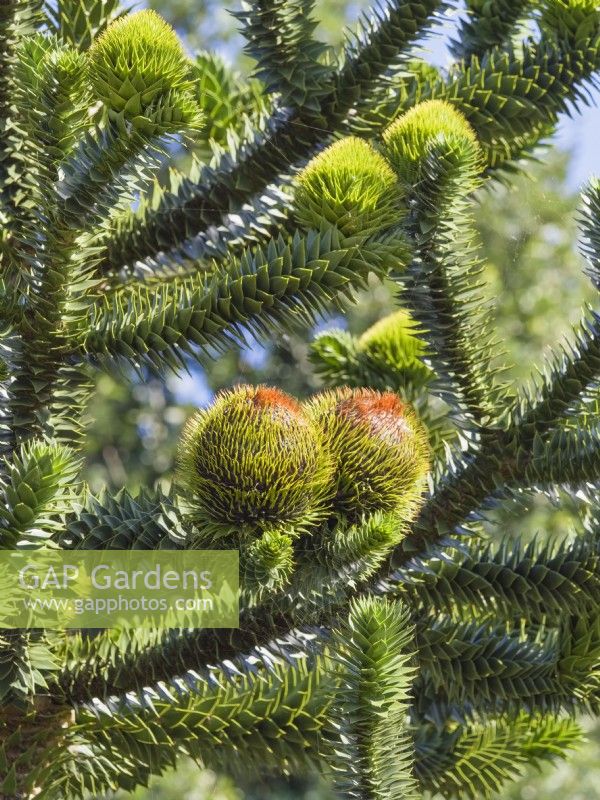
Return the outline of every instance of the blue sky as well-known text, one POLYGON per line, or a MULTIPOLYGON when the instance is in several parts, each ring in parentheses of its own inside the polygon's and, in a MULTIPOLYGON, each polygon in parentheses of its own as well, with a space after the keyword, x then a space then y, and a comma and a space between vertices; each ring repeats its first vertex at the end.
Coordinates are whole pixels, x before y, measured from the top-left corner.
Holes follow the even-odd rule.
POLYGON ((591 176, 600 176, 600 144, 599 140, 600 130, 600 95, 599 91, 593 91, 593 97, 597 107, 583 107, 582 112, 571 117, 562 119, 556 139, 556 145, 574 154, 571 165, 570 182, 576 188, 582 187, 591 176))

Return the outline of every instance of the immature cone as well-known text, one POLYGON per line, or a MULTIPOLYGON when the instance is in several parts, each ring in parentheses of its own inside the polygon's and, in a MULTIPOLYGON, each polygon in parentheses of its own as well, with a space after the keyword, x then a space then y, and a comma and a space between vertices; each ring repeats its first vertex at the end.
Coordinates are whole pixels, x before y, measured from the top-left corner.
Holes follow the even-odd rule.
POLYGON ((192 502, 205 520, 223 528, 224 534, 229 530, 265 529, 286 527, 296 532, 320 517, 326 495, 330 492, 332 462, 330 454, 323 446, 319 428, 308 418, 295 400, 279 390, 263 386, 253 387, 244 385, 220 394, 211 407, 196 414, 189 422, 184 432, 180 455, 179 478, 193 494, 192 502))
POLYGON ((334 455, 336 472, 336 492, 333 502, 334 508, 352 520, 377 512, 396 512, 405 519, 411 518, 417 507, 429 466, 429 448, 426 433, 411 408, 391 392, 382 393, 367 389, 342 389, 317 394, 307 405, 307 413, 320 427, 334 455))
POLYGON ((112 23, 92 45, 89 51, 90 65, 90 79, 96 95, 108 108, 110 118, 123 126, 126 121, 135 129, 147 134, 173 132, 185 127, 199 127, 201 113, 189 90, 192 85, 188 79, 191 67, 175 31, 154 11, 146 10, 125 16, 112 23))
POLYGON ((400 213, 397 207, 398 194, 396 176, 388 163, 371 145, 355 137, 349 137, 335 143, 311 160, 299 177, 295 197, 296 215, 301 225, 308 228, 319 228, 324 220, 337 227, 347 236, 369 236, 397 222, 400 213))
POLYGON ((380 366, 385 369, 391 369, 404 374, 416 385, 423 385, 431 376, 431 371, 421 360, 426 352, 426 347, 423 341, 416 336, 417 325, 407 310, 401 309, 381 319, 364 332, 358 341, 358 350, 366 355, 374 366, 380 366))
POLYGON ((396 171, 401 185, 408 189, 420 180, 420 169, 423 160, 435 143, 444 141, 449 148, 456 148, 464 158, 468 158, 475 162, 480 160, 481 154, 476 135, 464 116, 448 102, 440 100, 430 100, 415 106, 392 123, 383 133, 384 153, 396 171))

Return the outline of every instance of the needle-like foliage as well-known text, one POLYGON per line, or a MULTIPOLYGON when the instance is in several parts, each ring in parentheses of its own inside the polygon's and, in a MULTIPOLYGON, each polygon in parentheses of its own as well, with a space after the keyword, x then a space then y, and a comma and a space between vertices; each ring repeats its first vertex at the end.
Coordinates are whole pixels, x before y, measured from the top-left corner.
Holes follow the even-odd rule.
MULTIPOLYGON (((250 0, 234 10, 256 66, 247 82, 207 52, 187 54, 174 31, 152 11, 126 13, 111 0, 5 0, 0 9, 0 549, 139 550, 236 549, 240 565, 240 626, 233 630, 148 628, 66 631, 0 629, 0 797, 54 800, 142 785, 185 755, 242 779, 319 770, 342 798, 409 800, 431 790, 445 797, 488 798, 529 765, 563 758, 580 738, 577 713, 600 714, 600 441, 599 437, 600 307, 586 309, 570 340, 533 368, 531 384, 518 392, 503 384, 501 355, 490 327, 472 213, 483 187, 522 168, 535 145, 552 133, 560 114, 581 107, 600 70, 600 11, 596 0, 469 1, 451 40, 454 62, 442 71, 414 58, 415 48, 450 4, 433 0, 386 0, 365 16, 339 53, 321 43, 312 0, 250 0), (312 397, 298 400, 271 386, 236 386, 190 417, 179 446, 177 473, 170 489, 92 493, 82 479, 82 457, 95 372, 117 366, 127 378, 175 372, 253 337, 264 340, 309 325, 333 308, 341 312, 370 281, 383 279, 396 288, 401 308, 356 337, 340 330, 321 332, 311 345, 311 362, 325 387, 312 397), (558 541, 484 541, 481 521, 487 510, 542 492, 569 497, 581 507, 581 530, 558 541), (172 164, 175 154, 191 143, 195 156, 172 164)), ((600 183, 592 180, 583 199, 582 246, 592 284, 600 289, 600 183)))

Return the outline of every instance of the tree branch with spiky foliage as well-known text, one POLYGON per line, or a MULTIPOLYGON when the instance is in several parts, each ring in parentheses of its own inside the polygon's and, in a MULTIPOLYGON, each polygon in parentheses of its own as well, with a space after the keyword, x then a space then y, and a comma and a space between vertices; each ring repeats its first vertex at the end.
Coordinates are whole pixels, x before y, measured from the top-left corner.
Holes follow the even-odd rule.
MULTIPOLYGON (((0 795, 12 798, 74 798, 118 788, 133 790, 186 754, 208 766, 244 777, 319 770, 343 796, 377 800, 417 797, 430 790, 448 797, 489 797, 528 764, 561 759, 580 737, 574 715, 600 712, 600 538, 595 493, 599 481, 597 393, 600 369, 597 310, 589 310, 566 348, 555 352, 524 391, 509 392, 499 379, 471 213, 483 186, 510 174, 568 108, 577 108, 600 67, 600 12, 593 0, 470 3, 453 41, 454 64, 442 72, 412 58, 412 46, 436 23, 445 3, 391 0, 365 17, 341 53, 330 53, 317 39, 313 3, 302 0, 251 0, 238 13, 256 69, 248 84, 205 53, 191 60, 171 28, 152 11, 124 14, 107 0, 62 0, 51 7, 13 0, 0 10, 0 212, 2 221, 0 295, 1 464, 0 548, 7 550, 237 550, 240 564, 240 626, 236 629, 150 627, 76 631, 0 629, 0 795), (348 306, 368 280, 388 278, 397 286, 401 309, 355 338, 340 330, 318 335, 310 359, 327 388, 301 401, 271 386, 237 386, 191 417, 180 442, 178 470, 170 490, 92 494, 82 479, 81 459, 93 373, 115 366, 164 376, 253 336, 266 339, 348 306), (559 489, 586 501, 582 536, 554 543, 484 542, 480 523, 487 510, 525 494, 559 489), (176 142, 216 146, 214 162, 164 174, 176 142), (513 40, 520 23, 537 22, 537 35, 518 46, 513 40)), ((598 286, 600 200, 596 181, 584 196, 583 244, 591 280, 598 286)))

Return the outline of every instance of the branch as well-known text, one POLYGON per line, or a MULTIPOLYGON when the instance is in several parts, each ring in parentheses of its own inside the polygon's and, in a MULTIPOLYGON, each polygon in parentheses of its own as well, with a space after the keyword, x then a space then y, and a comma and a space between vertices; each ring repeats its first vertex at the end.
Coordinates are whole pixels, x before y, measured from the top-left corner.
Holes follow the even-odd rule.
POLYGON ((551 130, 557 121, 558 115, 587 101, 586 86, 593 82, 600 63, 600 36, 593 26, 579 49, 574 49, 567 43, 558 42, 552 35, 543 36, 539 42, 525 42, 519 50, 494 48, 480 63, 475 57, 468 65, 460 64, 453 66, 446 77, 427 73, 419 79, 411 81, 409 94, 400 86, 392 84, 360 115, 351 120, 350 129, 358 135, 372 135, 386 125, 399 114, 419 103, 431 99, 446 100, 457 108, 466 118, 475 131, 484 151, 488 171, 501 168, 517 158, 551 130))
POLYGON ((417 730, 416 745, 417 754, 416 773, 422 787, 433 793, 440 792, 443 797, 453 797, 459 792, 470 800, 488 799, 501 789, 505 783, 524 773, 527 765, 566 758, 566 751, 575 748, 581 740, 582 732, 574 720, 555 717, 530 716, 522 712, 515 720, 500 719, 462 726, 453 730, 441 729, 432 723, 424 724, 417 730))
POLYGON ((407 723, 409 695, 414 669, 410 666, 412 630, 408 610, 397 602, 372 598, 352 603, 348 620, 341 625, 334 636, 334 658, 340 674, 340 683, 329 711, 329 721, 339 741, 333 751, 331 766, 335 787, 342 796, 359 800, 408 800, 417 796, 412 770, 413 745, 407 723))
MULTIPOLYGON (((479 275, 482 267, 474 255, 472 222, 467 213, 468 196, 477 184, 479 152, 469 128, 457 114, 465 129, 460 136, 451 131, 442 131, 424 147, 415 188, 408 202, 413 206, 408 228, 414 247, 412 263, 405 276, 396 278, 402 287, 402 294, 424 334, 430 359, 437 379, 433 386, 448 404, 462 414, 464 423, 479 428, 502 415, 504 392, 495 385, 493 364, 495 353, 487 322, 486 304, 480 295, 479 275)), ((422 114, 427 125, 426 109, 439 108, 440 119, 444 118, 444 109, 452 110, 443 103, 431 103, 409 112, 391 127, 389 136, 398 137, 405 124, 410 139, 411 114, 415 119, 415 131, 419 130, 416 120, 422 114)))
MULTIPOLYGON (((287 663, 256 658, 203 673, 188 672, 183 678, 132 694, 122 695, 105 702, 95 701, 79 710, 77 724, 70 732, 70 748, 63 744, 49 755, 41 775, 45 789, 64 796, 77 795, 85 788, 94 791, 120 787, 130 790, 153 774, 173 765, 178 754, 185 752, 209 767, 226 771, 247 779, 250 773, 263 778, 266 772, 310 768, 310 757, 327 745, 322 733, 338 678, 329 661, 320 656, 304 656, 287 663), (135 765, 128 754, 136 753, 135 765), (72 768, 74 753, 78 769, 72 768)), ((30 780, 38 778, 35 768, 30 780)))
POLYGON ((317 22, 311 15, 314 9, 314 0, 246 0, 241 12, 234 12, 234 16, 244 24, 241 30, 247 41, 244 51, 257 63, 253 74, 264 83, 266 93, 280 93, 282 106, 298 109, 305 109, 319 114, 321 99, 330 93, 331 66, 326 66, 322 60, 327 47, 313 37, 317 22))
POLYGON ((600 536, 594 527, 587 535, 555 545, 534 540, 524 545, 507 539, 498 544, 473 545, 467 550, 460 548, 432 549, 407 561, 405 565, 392 573, 382 588, 408 600, 418 608, 435 612, 449 612, 459 609, 461 614, 478 615, 490 611, 506 619, 511 619, 517 614, 533 621, 559 620, 565 612, 574 615, 589 614, 596 608, 600 590, 600 536))
POLYGON ((243 327, 259 337, 288 325, 308 322, 335 300, 348 296, 352 290, 363 286, 370 271, 382 274, 391 259, 400 266, 405 257, 405 246, 397 239, 379 245, 375 240, 362 246, 346 244, 335 228, 327 228, 321 233, 312 230, 307 235, 296 234, 290 244, 282 238, 248 252, 208 278, 202 275, 165 284, 136 286, 116 292, 97 308, 88 333, 84 338, 83 352, 97 357, 120 356, 138 364, 147 363, 156 368, 169 367, 175 369, 183 365, 183 357, 198 347, 205 351, 210 346, 224 347, 240 339, 243 327))
POLYGON ((593 710, 597 707, 598 663, 600 656, 600 629, 596 620, 589 617, 574 624, 564 617, 558 630, 540 628, 527 636, 521 632, 509 633, 504 629, 470 622, 456 622, 444 617, 418 626, 416 639, 420 669, 415 689, 416 705, 420 712, 425 711, 432 702, 457 709, 475 709, 481 713, 514 715, 524 708, 531 713, 559 713, 589 704, 593 710))
POLYGON ((503 45, 514 31, 520 19, 536 5, 535 0, 478 0, 467 0, 467 17, 460 21, 458 33, 458 39, 453 40, 451 44, 451 52, 454 57, 468 62, 474 57, 482 59, 487 52, 497 46, 503 45))
POLYGON ((50 30, 58 36, 61 41, 74 46, 83 51, 87 50, 94 39, 101 35, 108 25, 122 13, 120 9, 118 0, 57 0, 56 4, 46 2, 44 10, 49 24, 50 30))

